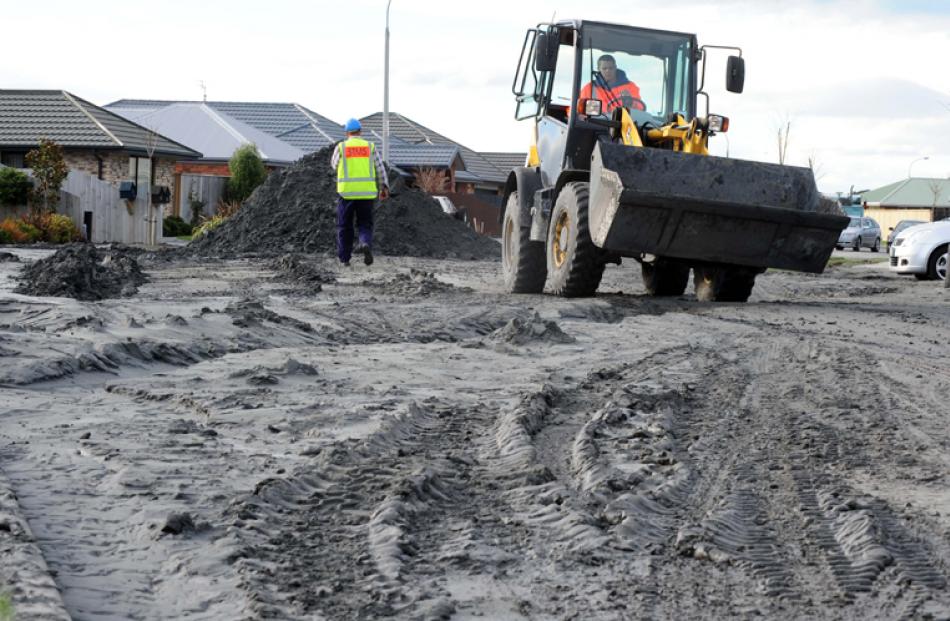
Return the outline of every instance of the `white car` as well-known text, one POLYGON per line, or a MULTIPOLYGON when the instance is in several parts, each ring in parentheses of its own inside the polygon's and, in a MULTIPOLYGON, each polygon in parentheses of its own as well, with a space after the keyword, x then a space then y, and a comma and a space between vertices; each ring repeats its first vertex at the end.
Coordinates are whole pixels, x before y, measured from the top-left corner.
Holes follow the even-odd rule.
POLYGON ((948 260, 948 244, 950 244, 950 221, 940 221, 914 226, 902 231, 889 249, 891 270, 901 274, 913 274, 920 280, 943 280, 947 278, 948 260))

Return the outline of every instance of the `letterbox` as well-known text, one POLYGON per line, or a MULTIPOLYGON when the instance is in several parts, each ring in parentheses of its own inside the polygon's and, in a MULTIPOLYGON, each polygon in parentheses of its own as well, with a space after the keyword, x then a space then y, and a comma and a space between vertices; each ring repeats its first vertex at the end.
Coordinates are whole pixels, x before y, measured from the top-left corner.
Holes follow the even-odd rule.
POLYGON ((137 196, 137 190, 135 182, 131 181, 121 181, 119 187, 119 194, 121 198, 131 201, 135 200, 137 196))

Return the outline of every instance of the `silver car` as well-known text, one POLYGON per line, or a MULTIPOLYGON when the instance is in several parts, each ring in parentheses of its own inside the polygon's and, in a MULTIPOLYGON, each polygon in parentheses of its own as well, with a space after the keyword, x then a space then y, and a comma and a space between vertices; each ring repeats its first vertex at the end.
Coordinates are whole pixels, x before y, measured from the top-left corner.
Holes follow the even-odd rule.
POLYGON ((916 225, 905 230, 898 235, 889 251, 891 270, 901 274, 913 274, 920 280, 943 280, 947 278, 948 270, 948 246, 950 246, 950 221, 939 221, 931 223, 916 225))
POLYGON ((865 217, 852 217, 847 227, 841 233, 836 247, 839 251, 845 247, 849 247, 858 252, 862 247, 866 247, 870 248, 872 252, 878 252, 881 244, 881 231, 877 222, 871 218, 865 217))

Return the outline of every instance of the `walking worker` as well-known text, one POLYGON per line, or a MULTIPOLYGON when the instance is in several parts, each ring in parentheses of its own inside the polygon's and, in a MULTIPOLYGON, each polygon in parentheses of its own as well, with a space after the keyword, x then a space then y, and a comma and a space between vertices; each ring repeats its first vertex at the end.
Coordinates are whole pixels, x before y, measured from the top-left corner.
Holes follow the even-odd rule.
POLYGON ((390 195, 387 173, 374 143, 361 138, 361 123, 356 119, 349 119, 344 126, 347 137, 334 148, 331 164, 337 171, 337 191, 339 195, 337 206, 337 237, 338 257, 343 266, 349 266, 353 252, 363 255, 364 263, 370 266, 373 262, 372 248, 373 234, 373 210, 376 199, 385 200, 390 195), (358 231, 358 245, 354 250, 354 218, 358 231))

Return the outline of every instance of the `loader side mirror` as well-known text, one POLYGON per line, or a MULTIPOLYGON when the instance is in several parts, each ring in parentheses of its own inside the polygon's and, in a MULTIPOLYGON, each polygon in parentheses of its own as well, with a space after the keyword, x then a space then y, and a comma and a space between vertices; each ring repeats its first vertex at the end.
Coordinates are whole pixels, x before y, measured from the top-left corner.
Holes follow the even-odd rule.
POLYGON ((730 92, 739 93, 743 93, 745 72, 744 59, 739 56, 729 56, 727 63, 726 88, 730 92))
POLYGON ((555 70, 557 64, 558 42, 558 38, 555 34, 542 32, 538 34, 536 41, 535 66, 535 70, 539 72, 545 72, 555 70))

